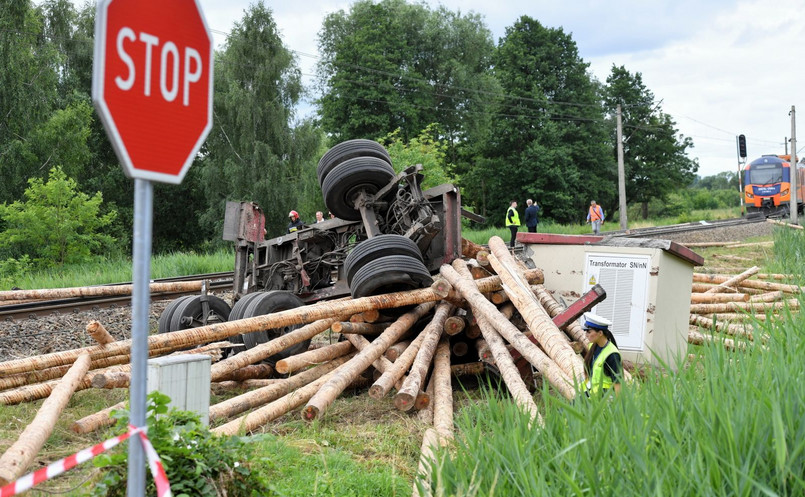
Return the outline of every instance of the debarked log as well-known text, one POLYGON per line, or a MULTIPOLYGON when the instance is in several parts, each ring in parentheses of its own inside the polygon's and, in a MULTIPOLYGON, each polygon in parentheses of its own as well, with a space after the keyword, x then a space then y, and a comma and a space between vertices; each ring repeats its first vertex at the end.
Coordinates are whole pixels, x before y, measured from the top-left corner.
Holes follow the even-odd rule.
MULTIPOLYGON (((105 285, 103 286, 75 287, 69 288, 22 290, 0 291, 0 301, 11 300, 20 300, 41 299, 48 300, 81 297, 116 296, 132 294, 133 285, 105 285)), ((151 293, 174 293, 200 291, 204 281, 188 281, 186 282, 154 283, 149 284, 151 293)))
POLYGON ((737 302, 746 302, 750 300, 750 296, 748 294, 740 293, 691 293, 691 304, 706 303, 714 303, 737 302))
POLYGON ((738 286, 741 282, 747 279, 753 275, 759 272, 759 268, 757 266, 753 266, 740 274, 733 277, 723 282, 718 283, 716 286, 706 291, 705 293, 717 293, 721 291, 721 288, 730 288, 738 286))
POLYGON ((103 345, 114 342, 115 340, 109 333, 105 327, 99 322, 95 320, 89 322, 86 326, 86 330, 89 335, 101 345, 103 345))
POLYGON ((334 333, 348 334, 377 335, 383 332, 391 323, 373 323, 363 322, 359 323, 353 322, 334 322, 331 328, 334 333))
POLYGON ((695 314, 703 314, 705 315, 717 313, 746 311, 753 310, 757 311, 762 310, 779 310, 785 308, 795 310, 799 309, 799 299, 789 299, 781 302, 734 302, 715 304, 694 304, 690 306, 690 313, 695 314))
POLYGON ((276 363, 275 367, 278 373, 285 374, 290 374, 313 365, 324 363, 345 355, 355 350, 354 346, 348 341, 339 342, 282 359, 276 363))

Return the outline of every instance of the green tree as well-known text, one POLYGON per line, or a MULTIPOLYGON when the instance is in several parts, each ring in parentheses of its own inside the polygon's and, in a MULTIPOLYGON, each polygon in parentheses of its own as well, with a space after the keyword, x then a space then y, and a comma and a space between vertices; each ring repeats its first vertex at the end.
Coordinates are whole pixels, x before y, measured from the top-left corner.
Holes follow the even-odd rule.
POLYGON ((608 109, 614 113, 616 106, 621 104, 624 135, 623 145, 627 203, 638 202, 642 204, 642 214, 645 219, 648 215, 648 204, 653 198, 665 199, 669 193, 687 186, 692 182, 698 169, 698 162, 687 157, 686 150, 693 147, 692 139, 679 134, 674 120, 662 111, 652 92, 645 87, 640 73, 632 74, 622 66, 613 66, 607 81, 605 100, 608 109))
POLYGON ((0 205, 0 216, 6 228, 0 234, 0 246, 9 256, 17 258, 27 255, 40 267, 86 262, 93 254, 100 253, 115 240, 100 231, 109 225, 117 214, 113 211, 100 216, 100 208, 103 198, 99 191, 91 197, 78 191, 76 182, 68 177, 60 167, 51 168, 47 183, 38 177, 29 180, 29 187, 25 192, 26 200, 0 205))
POLYGON ((461 178, 466 195, 481 214, 494 213, 497 224, 502 224, 508 201, 535 198, 541 206, 543 216, 563 222, 582 219, 590 199, 595 199, 609 210, 616 196, 616 167, 610 153, 612 149, 606 130, 598 83, 588 74, 588 65, 580 58, 575 42, 562 29, 546 28, 530 17, 523 16, 507 29, 495 53, 493 71, 505 93, 497 101, 493 121, 486 134, 463 166, 461 178))
POLYGON ((323 96, 319 100, 322 128, 337 141, 358 138, 378 139, 396 130, 405 142, 415 137, 430 124, 435 122, 452 147, 468 139, 478 122, 483 120, 490 93, 497 92, 497 86, 489 70, 494 45, 489 31, 476 13, 462 15, 445 9, 430 10, 425 3, 410 4, 404 0, 360 1, 351 5, 349 13, 342 10, 326 16, 319 37, 319 49, 322 58, 319 67, 319 81, 323 96))
POLYGON ((276 234, 284 232, 289 210, 298 209, 303 198, 318 189, 315 171, 321 137, 311 122, 293 125, 293 109, 302 96, 301 74, 293 55, 283 44, 271 11, 260 2, 248 8, 243 18, 232 30, 222 51, 216 54, 214 111, 215 124, 206 144, 203 157, 199 162, 201 178, 207 204, 203 217, 204 227, 220 234, 227 200, 254 200, 265 209, 268 233, 276 234))
POLYGON ((385 136, 381 141, 388 151, 395 169, 398 173, 410 165, 421 164, 423 168, 424 179, 422 187, 426 189, 445 183, 456 182, 448 172, 449 166, 445 167, 445 159, 448 147, 446 141, 438 139, 437 124, 431 124, 422 131, 419 136, 414 138, 407 142, 402 139, 399 129, 385 136))

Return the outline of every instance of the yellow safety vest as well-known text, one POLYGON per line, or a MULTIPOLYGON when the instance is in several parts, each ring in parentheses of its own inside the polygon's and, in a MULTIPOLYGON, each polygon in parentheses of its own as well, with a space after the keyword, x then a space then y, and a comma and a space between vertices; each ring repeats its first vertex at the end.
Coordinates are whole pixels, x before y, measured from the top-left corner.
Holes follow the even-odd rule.
MULTIPOLYGON (((607 345, 601 350, 593 363, 591 373, 587 381, 584 386, 584 390, 590 394, 596 394, 601 391, 605 391, 612 388, 613 383, 612 378, 605 374, 603 370, 606 360, 611 354, 619 352, 616 346, 609 340, 607 345)), ((592 348, 595 344, 591 343, 588 348, 592 348)))
POLYGON ((506 226, 520 226, 519 216, 517 211, 514 207, 510 207, 507 211, 506 218, 506 226), (509 212, 513 212, 512 219, 512 221, 509 221, 509 212))

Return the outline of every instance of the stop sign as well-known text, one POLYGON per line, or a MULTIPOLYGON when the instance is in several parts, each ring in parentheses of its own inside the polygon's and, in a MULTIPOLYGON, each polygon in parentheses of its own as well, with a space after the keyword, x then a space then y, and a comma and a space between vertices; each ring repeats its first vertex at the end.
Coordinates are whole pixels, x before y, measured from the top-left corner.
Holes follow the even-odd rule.
POLYGON ((92 94, 94 103, 127 177, 176 184, 181 182, 212 126, 213 70, 213 42, 198 0, 100 0, 96 14, 95 41, 92 94))

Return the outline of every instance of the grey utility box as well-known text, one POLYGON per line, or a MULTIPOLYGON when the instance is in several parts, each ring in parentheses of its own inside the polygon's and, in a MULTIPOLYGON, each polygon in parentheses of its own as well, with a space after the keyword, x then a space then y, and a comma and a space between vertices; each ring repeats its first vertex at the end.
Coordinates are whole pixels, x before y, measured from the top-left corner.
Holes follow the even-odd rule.
POLYGON ((674 369, 678 366, 677 361, 686 355, 693 267, 703 264, 703 258, 682 245, 665 240, 614 237, 520 233, 517 239, 525 245, 525 256, 544 271, 546 288, 569 305, 596 284, 600 284, 606 291, 607 297, 590 311, 613 321, 611 329, 624 358, 636 363, 665 364, 674 369))
POLYGON ((211 361, 209 355, 195 354, 185 354, 181 355, 161 357, 148 360, 148 371, 147 392, 158 391, 171 398, 170 407, 182 410, 197 412, 206 426, 209 422, 210 382, 210 373, 211 361))

